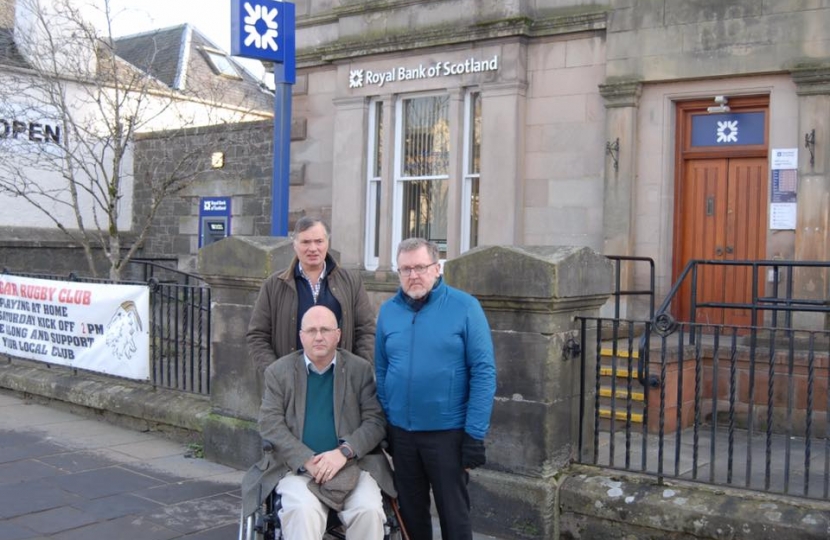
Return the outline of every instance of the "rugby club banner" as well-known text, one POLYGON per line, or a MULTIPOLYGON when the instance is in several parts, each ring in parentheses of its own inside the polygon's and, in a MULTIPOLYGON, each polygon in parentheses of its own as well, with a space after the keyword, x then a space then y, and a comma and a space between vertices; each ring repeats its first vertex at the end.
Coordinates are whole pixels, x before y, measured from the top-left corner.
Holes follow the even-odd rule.
POLYGON ((150 376, 149 349, 149 290, 148 286, 83 283, 35 279, 0 274, 0 352, 13 356, 134 379, 147 380, 150 376))

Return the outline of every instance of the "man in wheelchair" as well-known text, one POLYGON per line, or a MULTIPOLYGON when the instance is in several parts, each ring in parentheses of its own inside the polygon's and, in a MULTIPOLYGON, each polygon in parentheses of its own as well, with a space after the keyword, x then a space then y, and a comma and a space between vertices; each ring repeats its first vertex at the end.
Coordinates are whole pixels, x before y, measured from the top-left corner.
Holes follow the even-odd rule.
POLYGON ((385 516, 381 490, 391 497, 396 497, 390 466, 382 452, 374 452, 385 437, 385 418, 377 398, 372 366, 369 362, 337 347, 340 335, 334 313, 326 307, 316 306, 308 310, 302 320, 300 336, 304 349, 280 358, 266 369, 259 425, 262 438, 273 446, 273 452, 266 452, 261 461, 247 472, 243 481, 243 517, 253 513, 266 495, 275 489, 282 501, 278 514, 284 539, 289 540, 323 539, 330 507, 336 510, 350 540, 383 540, 385 516))

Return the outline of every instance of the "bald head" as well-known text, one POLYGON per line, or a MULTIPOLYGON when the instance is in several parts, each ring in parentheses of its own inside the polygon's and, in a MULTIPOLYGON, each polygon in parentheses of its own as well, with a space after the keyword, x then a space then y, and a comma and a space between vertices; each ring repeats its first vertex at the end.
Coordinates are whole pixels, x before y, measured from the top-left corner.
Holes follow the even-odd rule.
POLYGON ((336 328, 337 326, 336 316, 328 307, 320 305, 315 305, 306 311, 301 321, 301 328, 306 328, 309 321, 313 320, 318 323, 322 323, 329 328, 336 328))
POLYGON ((337 327, 336 317, 330 309, 324 306, 314 306, 305 313, 302 319, 300 337, 305 354, 318 369, 323 369, 333 360, 340 337, 340 331, 337 327))

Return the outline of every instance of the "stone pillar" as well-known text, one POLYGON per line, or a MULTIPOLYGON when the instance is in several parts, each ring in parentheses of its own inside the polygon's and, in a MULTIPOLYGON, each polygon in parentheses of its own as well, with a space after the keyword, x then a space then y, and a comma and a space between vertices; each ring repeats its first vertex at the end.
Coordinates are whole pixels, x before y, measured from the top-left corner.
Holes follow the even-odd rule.
POLYGON ((332 182, 332 246, 341 250, 343 254, 342 265, 348 268, 359 268, 363 266, 365 246, 366 193, 367 189, 366 146, 366 134, 368 130, 368 113, 367 100, 361 96, 335 99, 336 111, 333 136, 334 140, 332 182))
MULTIPOLYGON (((446 234, 447 242, 447 259, 456 258, 460 254, 462 196, 464 183, 463 172, 463 166, 464 144, 458 144, 450 146, 449 173, 449 181, 445 219, 447 220, 446 234)), ((464 89, 459 88, 449 90, 450 101, 449 106, 450 141, 463 141, 464 113, 464 89)))
MULTIPOLYGON (((578 453, 580 398, 585 409, 583 454, 591 453, 595 366, 585 365, 585 394, 581 393, 581 359, 562 353, 570 337, 579 340, 577 316, 597 317, 601 307, 611 294, 613 269, 610 260, 586 247, 541 247, 495 246, 476 248, 446 263, 444 271, 447 283, 473 294, 481 302, 491 326, 496 355, 498 382, 490 433, 487 439, 487 466, 471 473, 471 496, 476 530, 504 537, 552 538, 556 516, 555 501, 558 474, 578 453)), ((586 335, 586 343, 592 343, 594 338, 586 335)))
MULTIPOLYGON (((634 256, 635 188, 636 167, 637 111, 642 85, 636 81, 618 81, 600 85, 600 92, 606 103, 606 143, 617 146, 613 156, 606 153, 605 160, 603 219, 604 255, 634 256)), ((620 282, 623 289, 633 290, 633 265, 622 264, 620 269, 621 273, 620 282)), ((627 311, 627 304, 622 307, 627 311)))
POLYGON ((524 219, 524 170, 527 86, 526 60, 527 56, 526 46, 519 43, 504 44, 500 68, 501 72, 500 82, 482 84, 482 133, 498 135, 482 137, 481 170, 486 173, 480 179, 479 245, 518 244, 523 243, 524 219))
POLYGON ((252 308, 263 280, 272 273, 288 266, 294 255, 291 240, 283 237, 250 237, 232 236, 201 249, 199 253, 199 272, 211 288, 211 412, 204 426, 205 455, 208 459, 239 468, 246 468, 259 459, 261 451, 257 421, 261 398, 261 387, 257 367, 248 359, 246 334, 252 308))
MULTIPOLYGON (((830 187, 827 176, 830 165, 830 100, 830 67, 817 67, 811 66, 792 71, 799 103, 799 149, 797 207, 797 217, 794 252, 794 260, 815 260, 828 261, 828 213, 830 209, 830 187), (815 130, 815 147, 812 165, 810 151, 804 147, 804 135, 815 130)), ((794 296, 798 298, 815 299, 828 299, 828 273, 821 269, 803 268, 795 273, 794 296)), ((823 329, 826 323, 824 314, 812 313, 797 313, 794 318, 794 323, 797 328, 823 329)))

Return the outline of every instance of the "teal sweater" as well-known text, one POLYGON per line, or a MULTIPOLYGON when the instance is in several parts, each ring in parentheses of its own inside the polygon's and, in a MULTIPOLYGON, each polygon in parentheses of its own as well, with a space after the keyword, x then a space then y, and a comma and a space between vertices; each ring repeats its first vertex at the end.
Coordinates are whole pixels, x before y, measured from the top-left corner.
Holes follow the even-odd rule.
POLYGON ((307 391, 305 416, 302 442, 317 454, 331 450, 338 446, 338 440, 335 428, 333 401, 333 392, 334 370, 333 368, 320 375, 310 369, 307 378, 307 391))

